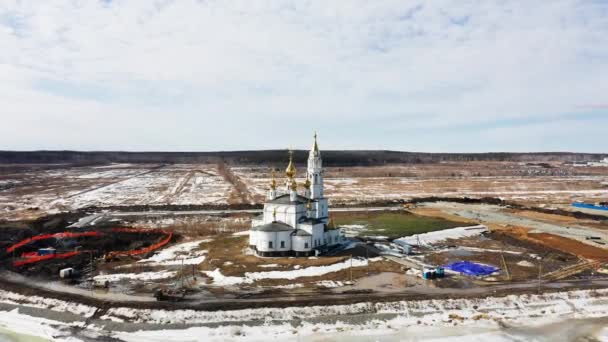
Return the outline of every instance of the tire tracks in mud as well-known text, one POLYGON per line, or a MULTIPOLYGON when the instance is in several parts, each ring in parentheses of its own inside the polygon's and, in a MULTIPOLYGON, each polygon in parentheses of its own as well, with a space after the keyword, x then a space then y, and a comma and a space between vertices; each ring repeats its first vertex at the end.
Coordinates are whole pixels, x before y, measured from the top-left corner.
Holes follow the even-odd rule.
POLYGON ((64 197, 67 198, 71 198, 90 192, 94 191, 113 185, 129 180, 135 178, 149 174, 157 171, 161 169, 167 165, 163 164, 152 168, 143 172, 137 174, 130 177, 123 178, 109 183, 102 184, 102 185, 87 189, 71 195, 64 197))
POLYGON ((242 181, 240 177, 234 173, 232 171, 229 166, 227 166, 223 160, 220 160, 217 165, 218 172, 224 179, 226 181, 232 185, 233 189, 228 199, 228 204, 253 204, 253 197, 246 184, 242 181))

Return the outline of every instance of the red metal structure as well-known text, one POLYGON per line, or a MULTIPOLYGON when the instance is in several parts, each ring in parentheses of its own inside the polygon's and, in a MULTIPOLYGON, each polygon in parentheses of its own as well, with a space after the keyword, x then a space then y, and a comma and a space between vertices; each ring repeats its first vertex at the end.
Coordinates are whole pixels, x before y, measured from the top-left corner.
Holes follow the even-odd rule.
POLYGON ((72 238, 92 236, 100 236, 104 234, 99 232, 93 231, 89 232, 84 232, 78 233, 70 232, 66 232, 51 234, 47 234, 35 236, 31 238, 25 239, 7 248, 7 252, 10 253, 17 249, 35 241, 38 241, 50 239, 57 239, 72 238))
MULTIPOLYGON (((151 252, 164 246, 170 242, 174 233, 158 229, 132 228, 113 228, 111 232, 120 233, 145 233, 162 234, 166 236, 160 241, 152 245, 145 248, 125 251, 110 251, 107 255, 111 257, 122 256, 131 256, 145 254, 151 252)), ((5 249, 8 253, 12 253, 17 249, 36 241, 40 241, 50 239, 58 239, 101 236, 105 233, 94 231, 87 232, 66 232, 51 234, 44 234, 25 239, 5 249)), ((76 251, 64 253, 56 253, 45 255, 39 255, 35 252, 22 253, 21 257, 25 260, 15 261, 12 265, 16 267, 53 259, 63 259, 72 257, 80 254, 82 252, 76 251)))

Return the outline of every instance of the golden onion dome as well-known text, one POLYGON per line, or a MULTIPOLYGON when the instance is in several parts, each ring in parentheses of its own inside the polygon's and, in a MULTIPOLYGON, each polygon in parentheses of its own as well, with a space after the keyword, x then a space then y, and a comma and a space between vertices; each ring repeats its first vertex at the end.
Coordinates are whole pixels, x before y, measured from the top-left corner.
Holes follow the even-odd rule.
POLYGON ((294 178, 292 178, 291 182, 290 187, 292 191, 297 191, 297 184, 294 178))
POLYGON ((311 184, 309 177, 308 179, 308 174, 304 183, 304 187, 307 189, 310 188, 311 184))
POLYGON ((289 178, 293 178, 296 174, 296 169, 293 162, 293 151, 289 151, 289 156, 290 156, 288 165, 285 172, 287 177, 289 178))
POLYGON ((276 185, 277 187, 275 176, 275 172, 273 168, 272 173, 272 175, 271 186, 270 186, 272 190, 276 190, 276 185))

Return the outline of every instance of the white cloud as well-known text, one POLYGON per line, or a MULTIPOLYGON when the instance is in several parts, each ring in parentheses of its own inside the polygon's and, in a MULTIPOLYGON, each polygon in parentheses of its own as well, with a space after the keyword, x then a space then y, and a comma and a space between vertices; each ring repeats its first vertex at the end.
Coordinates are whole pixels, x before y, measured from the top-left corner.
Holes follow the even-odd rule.
MULTIPOLYGON (((607 103, 608 85, 608 3, 596 1, 355 1, 65 1, 0 1, 0 113, 4 123, 0 128, 0 148, 15 149, 48 148, 154 150, 197 150, 277 148, 287 145, 307 147, 311 130, 318 129, 326 147, 443 150, 477 151, 487 149, 512 150, 529 139, 536 141, 534 131, 549 126, 541 123, 568 116, 595 114, 595 119, 576 124, 580 127, 606 123, 597 113, 607 113, 606 108, 581 108, 607 103), (449 142, 464 136, 486 136, 487 144, 454 145, 449 142), (481 130, 499 130, 514 140, 495 138, 481 130)), ((557 144, 560 150, 602 150, 599 146, 557 144)), ((540 144, 537 149, 553 148, 554 144, 540 144)))

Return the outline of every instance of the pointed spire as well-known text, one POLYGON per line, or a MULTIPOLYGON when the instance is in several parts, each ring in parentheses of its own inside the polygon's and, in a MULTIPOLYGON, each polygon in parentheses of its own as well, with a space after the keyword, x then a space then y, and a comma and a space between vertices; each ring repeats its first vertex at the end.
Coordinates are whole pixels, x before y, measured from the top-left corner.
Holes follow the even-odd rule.
POLYGON ((273 222, 276 222, 276 219, 277 211, 275 207, 273 210, 273 222))
POLYGON ((314 137, 314 141, 312 150, 317 154, 319 153, 319 149, 317 139, 317 133, 315 130, 314 137))
POLYGON ((335 226, 334 220, 333 222, 333 217, 330 216, 330 218, 328 224, 328 229, 333 229, 337 228, 335 226))
POLYGON ((291 179, 292 178, 296 175, 296 170, 293 161, 293 151, 291 150, 289 150, 289 163, 287 167, 285 172, 287 177, 291 179))

